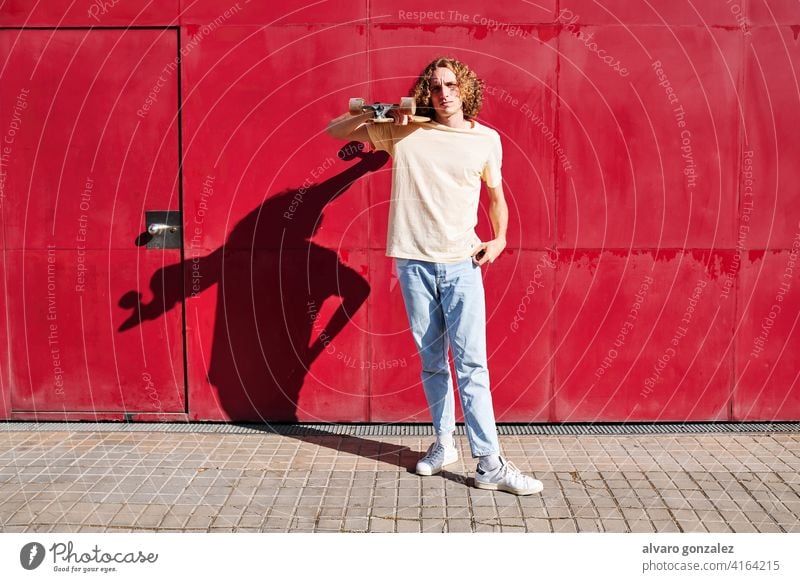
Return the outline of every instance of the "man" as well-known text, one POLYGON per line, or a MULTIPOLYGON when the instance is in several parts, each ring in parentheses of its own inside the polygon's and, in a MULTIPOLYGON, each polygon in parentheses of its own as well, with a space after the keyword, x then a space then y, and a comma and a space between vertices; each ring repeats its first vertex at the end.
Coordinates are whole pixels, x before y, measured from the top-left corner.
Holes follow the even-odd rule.
POLYGON ((459 390, 472 457, 479 459, 474 481, 477 488, 506 491, 523 496, 542 491, 542 483, 523 474, 500 454, 489 383, 485 335, 485 303, 481 267, 494 261, 506 247, 508 212, 502 188, 501 171, 502 149, 498 133, 475 121, 482 102, 482 83, 471 69, 453 58, 439 58, 429 64, 418 78, 413 91, 419 113, 432 117, 431 123, 409 123, 409 116, 396 114, 394 123, 368 124, 366 115, 351 116, 347 113, 331 121, 326 131, 335 138, 369 141, 376 149, 387 151, 393 158, 393 179, 386 255, 394 258, 410 326, 422 363, 422 381, 437 437, 415 468, 418 475, 434 475, 459 458, 453 437, 455 429, 455 405, 447 349, 452 347, 459 390), (485 181, 489 195, 489 213, 496 238, 484 243, 475 234, 481 181, 485 181))

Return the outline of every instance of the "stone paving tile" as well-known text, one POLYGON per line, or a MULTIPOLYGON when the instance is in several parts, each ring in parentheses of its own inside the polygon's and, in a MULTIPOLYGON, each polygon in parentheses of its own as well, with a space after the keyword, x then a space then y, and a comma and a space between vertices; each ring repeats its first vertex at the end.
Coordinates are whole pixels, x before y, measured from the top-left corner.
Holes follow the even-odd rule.
POLYGON ((552 531, 556 533, 576 533, 579 531, 576 523, 574 519, 569 518, 567 519, 563 519, 551 520, 552 531))
POLYGON ((422 522, 418 520, 405 519, 397 521, 397 533, 420 533, 422 530, 422 522))
POLYGON ((446 521, 443 519, 423 519, 421 523, 421 533, 444 533, 446 530, 446 521))
POLYGON ((550 524, 549 520, 542 518, 524 518, 523 520, 525 524, 526 531, 530 533, 550 533, 551 531, 550 524))
POLYGON ((316 523, 316 527, 315 530, 318 531, 341 532, 343 525, 343 521, 340 519, 324 519, 320 518, 316 523))
POLYGON ((470 519, 459 518, 447 519, 447 531, 452 533, 453 532, 473 532, 473 525, 470 519))
POLYGON ((422 479, 410 472, 428 441, 418 437, 360 438, 336 435, 295 438, 270 434, 15 432, 0 432, 0 532, 79 531, 522 531, 534 532, 605 531, 800 532, 800 463, 798 434, 744 434, 503 437, 505 454, 521 468, 545 482, 543 494, 520 498, 501 492, 480 491, 471 487, 473 465, 466 442, 458 441, 462 459, 439 475, 422 479))
POLYGON ((369 519, 365 516, 363 517, 349 517, 344 520, 343 529, 344 531, 355 532, 363 532, 368 530, 369 519))
POLYGON ((396 523, 394 519, 384 519, 372 516, 370 519, 369 524, 369 532, 377 532, 390 533, 395 531, 395 527, 396 523))
POLYGON ((680 532, 680 529, 674 521, 657 520, 653 522, 655 527, 655 531, 661 533, 661 532, 678 533, 680 532))

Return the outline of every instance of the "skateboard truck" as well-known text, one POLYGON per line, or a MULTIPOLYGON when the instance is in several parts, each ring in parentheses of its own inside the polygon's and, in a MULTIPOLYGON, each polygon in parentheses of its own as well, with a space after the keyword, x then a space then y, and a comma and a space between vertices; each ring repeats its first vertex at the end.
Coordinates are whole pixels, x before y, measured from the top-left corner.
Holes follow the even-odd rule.
POLYGON ((424 123, 430 121, 429 117, 415 115, 416 109, 416 103, 413 97, 402 97, 399 104, 383 103, 378 102, 370 104, 366 104, 363 98, 351 98, 349 101, 349 113, 352 115, 358 115, 364 113, 372 113, 372 118, 368 119, 367 123, 388 123, 395 120, 387 114, 393 111, 397 111, 401 114, 408 115, 410 121, 417 123, 424 123))

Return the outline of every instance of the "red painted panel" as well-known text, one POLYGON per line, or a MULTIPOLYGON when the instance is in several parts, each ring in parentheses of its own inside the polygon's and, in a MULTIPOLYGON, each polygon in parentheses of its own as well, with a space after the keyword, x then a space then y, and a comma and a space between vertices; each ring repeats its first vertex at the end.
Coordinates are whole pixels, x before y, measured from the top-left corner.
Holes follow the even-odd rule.
POLYGON ((159 269, 180 261, 180 250, 146 251, 144 209, 163 210, 178 208, 177 72, 167 75, 164 66, 175 61, 177 30, 25 30, 0 30, 1 53, 8 57, 4 78, 0 117, 11 120, 11 142, 3 153, 8 166, 3 209, 6 260, 19 275, 8 285, 9 339, 12 345, 11 384, 13 412, 29 415, 50 412, 114 415, 141 412, 160 414, 185 410, 182 322, 182 274, 173 267, 159 269), (137 114, 161 75, 166 77, 145 117, 137 114), (137 313, 140 295, 147 307, 137 313))
POLYGON ((148 310, 143 311, 144 321, 130 328, 135 320, 129 301, 132 293, 141 292, 146 303, 158 305, 166 290, 181 282, 171 270, 150 289, 142 289, 138 282, 164 262, 174 261, 180 253, 176 250, 163 252, 117 251, 86 251, 84 256, 73 250, 49 250, 6 251, 8 265, 18 276, 9 281, 10 318, 8 323, 12 340, 11 373, 13 411, 33 412, 85 411, 90 418, 94 413, 121 412, 179 412, 185 406, 181 309, 159 310, 158 317, 150 320, 148 310), (86 267, 81 280, 80 264, 86 267))
POLYGON ((800 24, 800 9, 794 0, 748 0, 747 5, 747 20, 751 25, 756 26, 795 25, 800 24))
POLYGON ((736 180, 739 107, 737 99, 741 38, 735 31, 715 30, 711 33, 692 28, 605 28, 565 29, 561 34, 559 133, 565 150, 574 163, 572 172, 559 167, 558 207, 560 240, 579 247, 644 247, 715 248, 733 245, 733 220, 736 209, 736 180), (599 57, 603 54, 614 59, 612 67, 599 57))
POLYGON ((508 250, 494 263, 483 267, 487 309, 487 346, 493 399, 496 418, 501 422, 548 422, 552 396, 553 338, 555 316, 553 308, 553 291, 559 252, 552 247, 549 251, 508 250))
POLYGON ((800 290, 797 276, 800 247, 800 224, 796 224, 794 250, 774 251, 751 251, 743 257, 737 298, 736 377, 733 406, 733 418, 737 420, 794 420, 800 417, 800 369, 797 364, 797 355, 800 348, 800 290))
POLYGON ((543 0, 532 2, 488 3, 483 0, 453 0, 433 3, 423 0, 409 0, 399 3, 388 0, 370 0, 370 16, 373 22, 379 24, 398 24, 420 26, 439 24, 469 27, 488 27, 512 36, 518 31, 512 25, 530 23, 550 23, 554 19, 556 0, 543 0))
POLYGON ((163 210, 178 208, 177 72, 167 73, 163 69, 175 60, 177 30, 59 30, 0 31, 0 54, 10 55, 3 76, 3 90, 0 102, 4 120, 17 116, 19 128, 11 143, 6 188, 17 195, 6 198, 5 211, 7 248, 41 248, 50 243, 68 247, 131 249, 143 230, 144 209, 163 210), (148 104, 148 94, 160 83, 155 101, 148 104))
POLYGON ((351 94, 365 91, 367 78, 365 30, 359 27, 331 30, 321 27, 290 26, 266 29, 227 27, 200 49, 190 52, 184 60, 184 150, 186 155, 184 193, 188 218, 208 212, 199 234, 187 239, 187 246, 211 250, 225 242, 237 248, 302 248, 304 239, 314 234, 316 243, 329 247, 365 247, 368 228, 364 211, 367 201, 363 183, 352 181, 372 168, 356 159, 342 160, 346 155, 339 150, 344 145, 324 135, 324 129, 335 111, 343 111, 351 94), (255 240, 246 237, 230 240, 228 235, 244 217, 265 203, 259 224, 264 223, 263 235, 255 240), (213 182, 213 196, 202 193, 213 182), (317 222, 324 207, 324 221, 317 222))
MULTIPOLYGON (((186 319, 186 352, 189 411, 191 420, 228 420, 235 419, 225 410, 231 407, 229 398, 218 391, 209 379, 210 363, 212 359, 212 349, 215 344, 215 332, 225 330, 224 315, 218 329, 216 319, 220 307, 225 304, 220 293, 223 269, 222 249, 211 252, 196 248, 190 248, 186 245, 184 279, 186 319)), ((241 383, 237 383, 234 389, 242 392, 241 383)), ((229 360, 233 356, 228 352, 223 352, 229 360)), ((213 358, 220 358, 218 350, 213 358)), ((217 385, 225 384, 217 379, 217 385)))
MULTIPOLYGON (((0 311, 3 315, 3 320, 0 324, 0 419, 4 419, 9 418, 11 411, 11 394, 12 386, 10 382, 10 357, 9 340, 6 315, 7 311, 7 301, 8 271, 6 263, 6 254, 4 249, 0 254, 0 311)), ((0 195, 0 212, 2 208, 3 198, 0 195)), ((2 232, 4 222, 0 221, 0 232, 2 232)))
POLYGON ((21 0, 5 0, 0 11, 0 26, 85 26, 89 27, 118 26, 177 25, 179 7, 179 0, 47 0, 40 1, 21 0))
POLYGON ((731 26, 736 24, 737 17, 741 17, 744 7, 744 0, 733 0, 729 2, 698 2, 694 0, 604 0, 600 2, 593 0, 561 0, 558 17, 563 22, 577 21, 583 24, 616 25, 646 24, 651 25, 674 25, 731 26), (737 4, 739 8, 732 8, 732 4, 737 4))
MULTIPOLYGON (((326 246, 317 242, 314 230, 329 195, 341 191, 325 183, 306 189, 302 200, 289 221, 284 214, 299 190, 270 197, 232 227, 225 242, 216 249, 206 250, 189 242, 187 246, 186 285, 188 301, 187 330, 193 410, 201 418, 240 418, 236 414, 245 414, 246 418, 293 419, 296 413, 307 419, 316 414, 312 405, 306 404, 301 411, 297 410, 297 394, 303 386, 313 385, 306 369, 311 364, 297 354, 307 347, 311 317, 304 293, 309 294, 323 322, 330 314, 319 310, 328 309, 332 296, 348 296, 348 306, 365 302, 368 291, 365 262, 357 258, 361 254, 342 245, 326 246), (273 401, 272 397, 251 406, 248 386, 258 386, 274 374, 270 394, 284 391, 291 396, 273 401), (285 334, 273 326, 272 321, 280 322, 284 316, 293 320, 285 334), (251 321, 254 312, 261 314, 257 319, 261 324, 251 321), (356 261, 357 271, 344 265, 356 261), (217 370, 208 384, 209 370, 217 370), (262 252, 270 247, 280 250, 262 252), (292 370, 280 368, 291 364, 292 370), (239 359, 253 361, 240 364, 239 359), (225 288, 220 297, 220 285, 225 288)), ((385 156, 369 154, 339 174, 356 179, 373 160, 384 164, 385 156)), ((226 202, 215 193, 210 195, 223 209, 202 215, 203 222, 192 226, 202 231, 205 225, 224 216, 226 202)), ((345 376, 348 381, 362 391, 362 383, 345 376)), ((357 410, 350 419, 364 419, 363 411, 357 410)), ((364 347, 349 347, 348 351, 363 351, 364 347)), ((357 335, 359 342, 366 342, 366 336, 357 335)), ((368 328, 364 322, 358 329, 362 332, 368 328)), ((208 185, 213 189, 217 182, 211 180, 208 185)), ((351 323, 344 330, 351 332, 351 323)))
MULTIPOLYGON (((550 138, 555 130, 555 39, 551 27, 527 27, 523 36, 513 36, 481 26, 471 31, 458 27, 437 26, 420 28, 405 26, 373 26, 370 35, 370 43, 373 80, 370 100, 391 101, 407 94, 426 65, 437 56, 448 55, 465 61, 486 83, 483 108, 478 120, 500 133, 504 149, 503 169, 505 190, 509 200, 510 224, 508 240, 510 248, 542 248, 555 240, 553 169, 556 145, 550 138)), ((371 178, 371 246, 386 246, 388 202, 391 186, 389 174, 371 178)), ((478 235, 486 240, 492 235, 484 195, 479 221, 478 235)))
POLYGON ((196 419, 265 421, 316 421, 334 418, 366 421, 367 372, 348 363, 352 360, 360 361, 365 358, 368 326, 365 305, 370 288, 366 275, 366 257, 362 252, 340 253, 309 242, 306 249, 282 251, 242 250, 224 247, 210 254, 192 255, 186 262, 186 272, 197 274, 188 276, 187 334, 190 338, 189 348, 192 415, 196 419))
MULTIPOLYGON (((366 336, 342 340, 341 361, 320 356, 311 367, 294 353, 296 344, 308 348, 310 321, 306 312, 308 277, 314 277, 324 297, 315 299, 318 310, 328 310, 336 300, 337 285, 350 302, 366 300, 366 263, 360 257, 368 241, 367 200, 363 176, 382 169, 386 156, 367 154, 356 144, 345 144, 330 139, 322 131, 335 111, 345 109, 348 97, 366 86, 366 39, 363 27, 329 30, 324 27, 286 26, 259 31, 249 27, 228 27, 184 59, 184 120, 186 235, 187 258, 197 258, 203 277, 201 285, 213 285, 189 301, 188 326, 198 328, 198 334, 189 334, 188 358, 192 411, 197 418, 235 418, 281 420, 333 418, 367 420, 365 371, 342 365, 342 360, 365 359, 366 336), (288 312, 298 321, 288 336, 276 328, 265 342, 268 358, 263 357, 254 338, 261 333, 260 327, 247 320, 246 310, 263 312, 262 321, 279 321, 288 312), (244 310, 234 323, 242 328, 230 341, 225 328, 226 309, 244 310), (230 261, 200 259, 223 248, 232 255, 230 261), (281 304, 281 291, 290 301, 287 307, 281 304), (223 281, 224 294, 213 284, 223 281), (230 342, 238 346, 231 355, 230 342)), ((345 325, 342 339, 368 326, 345 325)), ((320 311, 323 322, 331 313, 320 311)))
POLYGON ((555 419, 559 421, 667 421, 722 420, 728 417, 732 377, 732 345, 733 297, 723 298, 723 280, 720 276, 731 264, 728 254, 700 252, 618 253, 610 252, 576 251, 571 257, 563 251, 556 282, 556 329, 555 419))
POLYGON ((790 247, 796 231, 797 213, 800 197, 797 185, 800 181, 800 146, 797 139, 796 128, 800 122, 800 97, 791 71, 797 71, 800 61, 797 50, 799 43, 794 32, 788 28, 755 28, 747 39, 746 64, 746 99, 740 191, 740 208, 741 222, 737 245, 747 248, 785 249, 790 247))
POLYGON ((385 256, 385 250, 371 250, 369 275, 371 288, 368 304, 370 327, 370 348, 368 360, 370 367, 375 366, 370 375, 370 404, 371 420, 375 422, 431 422, 421 380, 421 364, 410 329, 393 260, 385 256))
POLYGON ((206 24, 215 22, 225 25, 263 25, 282 26, 287 24, 352 23, 361 23, 367 18, 367 0, 359 0, 344 2, 333 0, 325 0, 313 2, 300 1, 262 2, 246 0, 231 1, 209 0, 182 0, 181 24, 206 24))

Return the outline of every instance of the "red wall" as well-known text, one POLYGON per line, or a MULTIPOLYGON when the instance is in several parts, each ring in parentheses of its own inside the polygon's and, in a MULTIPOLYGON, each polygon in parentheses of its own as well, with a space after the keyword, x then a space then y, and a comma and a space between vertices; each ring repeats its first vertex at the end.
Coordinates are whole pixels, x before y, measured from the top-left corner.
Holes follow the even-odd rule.
MULTIPOLYGON (((392 262, 384 256, 391 164, 378 154, 345 150, 323 132, 328 120, 345 110, 349 96, 390 102, 405 94, 420 70, 436 55, 453 55, 469 63, 488 84, 481 121, 500 132, 504 146, 504 186, 510 206, 509 249, 485 270, 490 364, 497 417, 506 422, 800 419, 798 349, 800 214, 798 203, 798 38, 800 10, 795 2, 590 1, 401 3, 380 0, 316 3, 197 0, 180 2, 56 0, 35 3, 7 0, 0 9, 0 139, 12 138, 3 160, 2 336, 0 417, 217 420, 428 421, 418 367, 392 262), (183 250, 155 251, 142 247, 145 210, 183 210, 183 250), (91 206, 82 211, 79 196, 88 175, 93 179, 91 206), (74 288, 80 262, 90 283, 83 291, 74 288), (81 224, 88 225, 89 242, 75 239, 81 224), (58 309, 56 342, 52 338, 53 304, 58 309)), ((485 198, 480 213, 479 236, 491 236, 485 198)))

